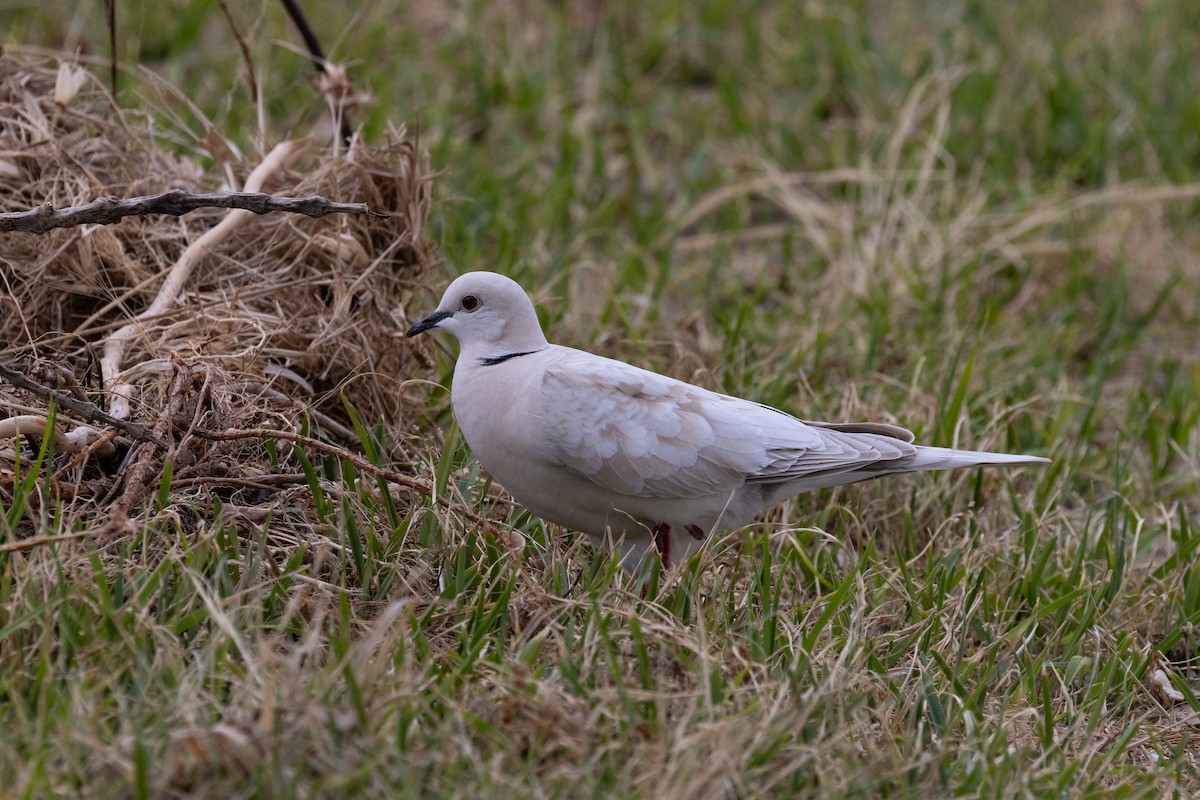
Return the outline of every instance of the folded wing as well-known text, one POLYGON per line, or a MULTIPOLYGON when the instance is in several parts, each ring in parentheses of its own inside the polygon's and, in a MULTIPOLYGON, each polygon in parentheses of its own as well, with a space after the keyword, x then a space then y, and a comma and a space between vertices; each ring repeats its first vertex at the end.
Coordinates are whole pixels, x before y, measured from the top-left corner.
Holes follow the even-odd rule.
POLYGON ((817 474, 825 475, 864 470, 875 464, 908 458, 916 452, 909 432, 899 427, 866 423, 841 426, 805 422, 770 407, 716 393, 620 362, 570 350, 569 355, 547 369, 542 386, 544 440, 557 463, 613 492, 638 497, 689 498, 728 492, 747 482, 783 483, 817 474))

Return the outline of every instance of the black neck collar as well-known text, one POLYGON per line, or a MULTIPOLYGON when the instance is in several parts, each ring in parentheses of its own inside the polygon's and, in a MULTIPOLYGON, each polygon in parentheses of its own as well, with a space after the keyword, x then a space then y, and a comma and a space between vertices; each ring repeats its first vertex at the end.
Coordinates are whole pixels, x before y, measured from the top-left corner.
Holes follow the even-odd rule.
POLYGON ((481 366, 493 366, 510 360, 516 358, 538 352, 541 350, 535 350, 533 351, 515 352, 502 355, 485 357, 478 360, 481 366))

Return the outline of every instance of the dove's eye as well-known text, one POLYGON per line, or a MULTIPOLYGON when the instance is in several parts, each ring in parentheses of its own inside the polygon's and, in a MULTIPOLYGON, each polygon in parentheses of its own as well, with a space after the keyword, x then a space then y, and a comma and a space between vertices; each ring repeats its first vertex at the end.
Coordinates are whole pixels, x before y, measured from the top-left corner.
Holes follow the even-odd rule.
POLYGON ((468 312, 472 312, 477 309, 479 305, 479 301, 477 297, 473 295, 466 295, 462 301, 462 308, 468 312))

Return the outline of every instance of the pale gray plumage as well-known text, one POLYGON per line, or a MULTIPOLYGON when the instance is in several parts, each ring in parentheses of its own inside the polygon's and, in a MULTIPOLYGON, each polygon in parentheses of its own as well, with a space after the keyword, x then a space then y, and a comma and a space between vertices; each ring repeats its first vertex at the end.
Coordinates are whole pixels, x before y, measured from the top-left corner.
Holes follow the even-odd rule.
POLYGON ((691 555, 715 532, 744 525, 760 512, 797 493, 902 472, 1047 461, 1039 457, 925 447, 912 444, 913 435, 901 427, 875 423, 835 424, 803 421, 767 406, 721 394, 614 360, 547 343, 531 301, 519 284, 494 272, 464 273, 448 287, 436 311, 410 328, 408 337, 436 327, 456 335, 461 345, 453 380, 452 403, 461 431, 481 464, 520 502, 544 519, 587 534, 596 545, 620 549, 624 567, 635 570, 653 546, 667 562, 691 555))

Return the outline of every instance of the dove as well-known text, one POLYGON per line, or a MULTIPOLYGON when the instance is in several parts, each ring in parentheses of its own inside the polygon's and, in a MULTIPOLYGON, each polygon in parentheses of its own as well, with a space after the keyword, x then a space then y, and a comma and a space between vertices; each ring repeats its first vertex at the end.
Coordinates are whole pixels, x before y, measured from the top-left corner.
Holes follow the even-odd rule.
POLYGON ((1048 462, 1040 457, 915 445, 913 433, 895 425, 869 422, 835 423, 806 421, 766 405, 716 392, 617 360, 547 342, 530 298, 518 283, 496 272, 467 272, 449 284, 436 310, 409 328, 407 338, 436 329, 457 337, 460 347, 452 378, 451 405, 462 434, 479 463, 521 504, 544 520, 587 535, 596 547, 618 552, 623 569, 636 574, 656 552, 665 568, 691 556, 717 533, 746 525, 762 512, 802 492, 907 472, 1048 462))

